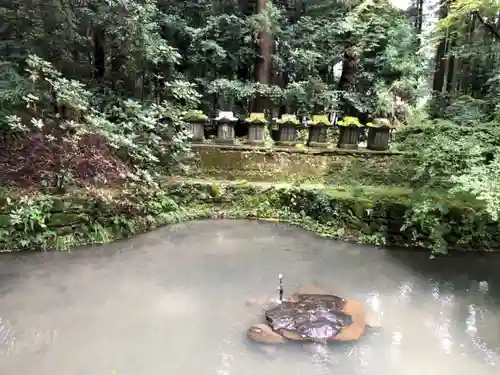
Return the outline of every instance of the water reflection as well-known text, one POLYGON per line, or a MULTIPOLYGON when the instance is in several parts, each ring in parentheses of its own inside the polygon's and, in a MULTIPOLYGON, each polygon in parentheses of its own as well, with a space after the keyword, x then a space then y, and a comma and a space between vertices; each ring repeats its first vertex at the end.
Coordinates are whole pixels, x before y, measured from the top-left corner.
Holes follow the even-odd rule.
POLYGON ((163 375, 167 373, 233 375, 275 374, 412 375, 452 373, 456 375, 490 375, 498 372, 500 345, 500 298, 498 269, 500 257, 467 256, 429 261, 426 254, 389 252, 319 239, 303 231, 285 226, 233 221, 190 223, 145 235, 129 242, 71 254, 1 255, 0 263, 0 373, 36 375, 71 374, 110 374, 114 369, 117 375, 163 375), (383 329, 372 330, 361 341, 327 346, 284 345, 274 349, 249 344, 244 334, 249 326, 262 320, 260 307, 249 307, 245 302, 252 298, 276 298, 276 275, 283 272, 285 276, 285 294, 291 294, 298 286, 313 282, 327 291, 359 299, 377 313, 383 329))

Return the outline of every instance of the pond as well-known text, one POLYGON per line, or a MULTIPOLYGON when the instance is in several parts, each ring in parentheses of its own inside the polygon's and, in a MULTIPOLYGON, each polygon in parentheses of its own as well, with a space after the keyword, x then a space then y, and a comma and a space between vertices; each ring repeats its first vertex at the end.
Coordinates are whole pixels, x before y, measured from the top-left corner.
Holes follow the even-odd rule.
POLYGON ((500 360, 500 257, 492 254, 468 254, 430 260, 427 252, 390 251, 322 239, 293 226, 244 221, 198 221, 173 226, 109 245, 83 249, 70 253, 0 254, 0 373, 31 375, 151 375, 180 374, 184 375, 327 374, 428 375, 444 373, 486 375, 497 373, 500 360), (248 325, 262 321, 261 310, 246 303, 249 299, 277 296, 277 276, 283 272, 285 296, 293 293, 299 286, 313 283, 329 292, 361 300, 378 312, 383 328, 366 336, 358 342, 330 345, 327 351, 312 352, 293 345, 283 345, 270 352, 248 341, 245 335, 248 325))

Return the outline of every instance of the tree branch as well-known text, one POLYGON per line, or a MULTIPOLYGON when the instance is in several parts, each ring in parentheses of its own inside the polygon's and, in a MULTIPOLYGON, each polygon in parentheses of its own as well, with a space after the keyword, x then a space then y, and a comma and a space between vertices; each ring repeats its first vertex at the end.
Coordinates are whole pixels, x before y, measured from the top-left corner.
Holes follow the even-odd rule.
POLYGON ((496 27, 491 24, 486 22, 482 17, 479 12, 479 11, 475 10, 472 14, 476 16, 482 25, 487 29, 495 36, 497 40, 500 40, 500 33, 496 28, 496 27))

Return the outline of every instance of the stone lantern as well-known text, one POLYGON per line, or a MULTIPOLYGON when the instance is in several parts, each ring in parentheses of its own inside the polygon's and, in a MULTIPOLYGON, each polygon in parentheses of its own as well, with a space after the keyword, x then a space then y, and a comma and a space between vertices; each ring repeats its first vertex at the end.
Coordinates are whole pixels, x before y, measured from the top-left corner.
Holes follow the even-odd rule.
POLYGON ((217 128, 217 134, 216 143, 223 144, 236 144, 235 133, 235 126, 239 120, 234 115, 233 111, 220 111, 218 115, 215 119, 216 124, 217 128))
POLYGON ((312 119, 309 123, 309 131, 308 146, 313 147, 326 147, 328 143, 327 139, 327 135, 328 129, 331 125, 327 115, 313 115, 312 119))
POLYGON ((389 148, 390 131, 391 131, 393 127, 391 123, 388 119, 384 118, 375 119, 373 123, 367 123, 368 130, 367 149, 378 151, 388 150, 389 148))
POLYGON ((302 123, 297 119, 296 115, 290 114, 284 114, 276 122, 278 126, 278 136, 277 145, 286 146, 292 146, 295 144, 297 137, 297 129, 302 123))
POLYGON ((360 130, 363 126, 359 121, 359 119, 355 117, 345 116, 342 120, 338 122, 340 129, 339 138, 337 147, 345 149, 357 149, 359 144, 360 130))
POLYGON ((248 125, 248 144, 255 145, 263 145, 265 142, 265 136, 264 138, 265 131, 265 127, 269 124, 265 117, 265 113, 251 113, 249 117, 245 121, 248 125))
POLYGON ((208 116, 203 113, 202 111, 198 110, 191 110, 183 117, 183 121, 186 122, 186 126, 187 130, 193 134, 192 139, 193 143, 204 143, 205 141, 204 133, 205 129, 205 124, 206 126, 208 120, 208 116))

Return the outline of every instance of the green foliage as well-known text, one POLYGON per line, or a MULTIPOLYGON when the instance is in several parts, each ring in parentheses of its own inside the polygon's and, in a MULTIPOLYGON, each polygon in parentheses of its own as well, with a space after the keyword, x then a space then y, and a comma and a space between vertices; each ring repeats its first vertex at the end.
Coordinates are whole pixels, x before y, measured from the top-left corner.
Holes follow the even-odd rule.
POLYGON ((14 63, 6 61, 0 61, 0 129, 5 130, 2 126, 5 120, 5 116, 10 115, 10 110, 15 106, 22 103, 22 98, 28 93, 29 83, 27 79, 20 74, 18 72, 14 63))
POLYGON ((8 220, 4 228, 0 228, 0 238, 8 240, 4 243, 18 244, 19 248, 28 248, 33 247, 45 250, 49 247, 48 240, 55 236, 55 232, 51 230, 47 225, 50 218, 50 210, 53 203, 50 197, 42 196, 38 197, 22 196, 17 202, 13 202, 10 198, 6 198, 6 206, 7 212, 8 220))
POLYGON ((235 103, 243 103, 244 107, 247 106, 250 99, 255 93, 254 85, 236 80, 230 80, 223 78, 217 79, 209 83, 207 87, 207 94, 215 94, 218 99, 219 108, 227 110, 234 109, 235 103))
MULTIPOLYGON (((100 111, 112 101, 127 99, 161 102, 174 96, 186 86, 186 81, 196 82, 204 113, 214 109, 213 95, 217 95, 216 108, 248 112, 249 101, 259 95, 271 98, 275 105, 287 104, 303 115, 342 109, 338 100, 346 97, 362 112, 379 111, 384 105, 371 101, 373 90, 412 99, 415 95, 416 78, 422 73, 415 55, 415 35, 404 13, 396 10, 384 0, 356 3, 319 0, 305 4, 303 9, 285 7, 282 2, 268 2, 267 8, 256 13, 252 2, 235 3, 231 0, 203 1, 150 0, 139 2, 132 0, 125 2, 115 0, 100 4, 85 0, 77 5, 65 2, 55 9, 48 0, 41 0, 40 8, 53 11, 36 12, 29 2, 21 0, 16 7, 5 7, 0 17, 6 26, 0 46, 4 56, 5 80, 0 79, 0 87, 9 87, 10 97, 21 90, 22 70, 15 71, 16 65, 23 69, 25 60, 31 53, 54 64, 64 76, 87 84, 94 97, 102 100, 100 111), (338 87, 345 42, 358 39, 356 48, 363 52, 357 92, 343 93, 338 87), (270 53, 275 72, 287 78, 280 85, 273 79, 271 85, 254 82, 256 64, 259 59, 259 40, 263 33, 269 34, 278 43, 270 53)), ((182 95, 181 102, 190 109, 198 107, 186 102, 193 96, 182 95)))
POLYGON ((484 16, 494 16, 500 9, 500 7, 496 1, 488 0, 456 0, 452 3, 450 3, 449 10, 446 17, 441 19, 436 29, 439 32, 451 27, 462 20, 463 18, 476 11, 484 12, 484 16))
POLYGON ((412 206, 406 214, 406 225, 413 226, 417 224, 426 228, 434 250, 440 252, 447 252, 447 243, 444 239, 452 229, 447 217, 450 210, 448 202, 454 200, 471 203, 474 207, 468 215, 481 215, 487 217, 494 222, 498 221, 500 202, 498 192, 499 173, 497 156, 500 151, 500 126, 496 123, 472 126, 458 125, 446 120, 436 120, 408 127, 398 133, 399 146, 410 152, 406 161, 412 172, 414 192, 412 206))
POLYGON ((354 28, 354 37, 359 40, 358 48, 361 52, 360 92, 365 93, 358 98, 358 102, 364 112, 372 113, 377 117, 391 117, 396 110, 394 100, 395 96, 401 97, 409 103, 414 103, 420 93, 422 85, 420 79, 426 68, 416 50, 418 43, 417 35, 412 27, 408 22, 406 14, 394 8, 384 1, 373 1, 360 8, 356 15, 357 19, 354 28))
POLYGON ((441 202, 439 208, 435 205, 426 209, 423 205, 413 208, 414 198, 409 190, 383 187, 377 188, 363 186, 333 189, 294 187, 276 187, 247 184, 219 184, 215 190, 213 184, 189 183, 169 187, 170 196, 179 203, 196 211, 200 207, 214 206, 218 217, 260 219, 293 223, 327 237, 386 246, 413 246, 429 248, 435 252, 446 252, 448 248, 484 250, 495 247, 496 225, 482 210, 481 205, 459 199, 451 199, 429 194, 427 201, 441 202))
POLYGON ((120 191, 94 189, 76 192, 66 196, 42 194, 7 199, 0 207, 0 247, 5 250, 26 249, 55 250, 67 250, 78 245, 107 242, 132 235, 158 226, 196 218, 242 218, 272 220, 293 223, 327 237, 387 246, 421 246, 429 248, 436 252, 444 252, 450 247, 458 249, 487 249, 495 247, 496 222, 484 212, 483 206, 474 201, 429 194, 419 203, 408 189, 380 187, 355 187, 330 189, 298 186, 276 187, 243 183, 228 184, 208 183, 182 183, 153 188, 141 187, 120 191))
POLYGON ((442 115, 442 119, 447 119, 457 124, 465 126, 472 126, 481 125, 489 121, 491 117, 487 115, 488 107, 487 101, 470 97, 466 95, 455 97, 445 108, 442 115))
POLYGON ((498 104, 498 82, 499 74, 498 65, 500 61, 500 36, 496 22, 496 17, 499 7, 497 2, 488 0, 457 0, 452 2, 443 2, 439 10, 440 19, 431 36, 431 45, 439 46, 436 58, 436 68, 441 67, 434 75, 434 88, 435 92, 431 107, 431 116, 449 119, 459 124, 464 123, 468 125, 479 124, 493 120, 494 109, 498 104))
POLYGON ((478 163, 469 167, 466 174, 463 173, 452 176, 452 180, 455 186, 449 193, 465 192, 470 194, 476 199, 483 203, 485 211, 494 221, 498 222, 500 215, 500 183, 500 160, 498 155, 500 148, 497 148, 493 160, 488 163, 478 163))
POLYGON ((143 186, 121 191, 115 191, 96 189, 79 190, 63 196, 43 192, 12 198, 7 197, 0 206, 0 250, 69 250, 75 246, 109 242, 119 238, 124 238, 161 225, 177 222, 182 219, 183 211, 168 195, 165 191, 157 188, 143 186))
POLYGON ((421 187, 437 187, 445 189, 451 188, 454 183, 451 179, 452 176, 468 174, 475 167, 488 165, 497 151, 500 140, 500 128, 496 123, 491 123, 473 127, 464 127, 446 120, 435 120, 422 123, 418 125, 406 127, 398 132, 396 140, 399 148, 403 148, 411 154, 410 160, 414 166, 414 185, 421 187))
MULTIPOLYGON (((81 82, 65 78, 50 63, 35 56, 29 56, 27 63, 33 90, 23 97, 28 111, 22 120, 19 116, 11 115, 6 118, 10 131, 27 136, 39 133, 46 145, 53 146, 64 145, 64 151, 58 154, 57 167, 53 176, 48 176, 48 180, 53 182, 53 186, 62 189, 70 180, 74 161, 78 156, 83 138, 96 134, 106 141, 108 148, 120 151, 125 160, 133 169, 124 176, 135 180, 142 179, 150 183, 152 178, 151 172, 157 173, 157 167, 168 168, 178 166, 181 158, 188 150, 188 134, 182 130, 181 108, 168 102, 144 104, 131 99, 120 101, 103 113, 92 107, 91 94, 81 82), (166 123, 159 120, 167 113, 170 120, 166 123), (164 140, 169 140, 168 146, 164 140)), ((181 93, 177 92, 178 97, 193 100, 196 96, 192 89, 181 93)))

